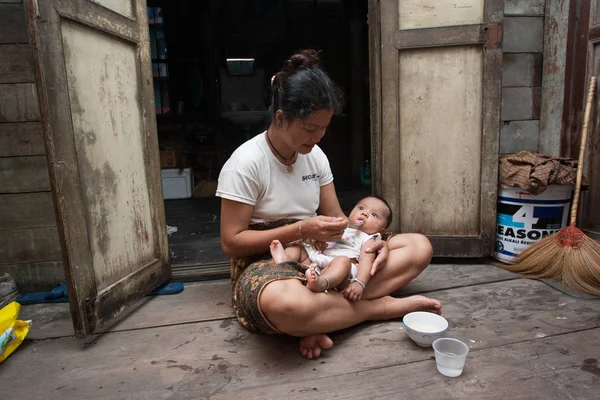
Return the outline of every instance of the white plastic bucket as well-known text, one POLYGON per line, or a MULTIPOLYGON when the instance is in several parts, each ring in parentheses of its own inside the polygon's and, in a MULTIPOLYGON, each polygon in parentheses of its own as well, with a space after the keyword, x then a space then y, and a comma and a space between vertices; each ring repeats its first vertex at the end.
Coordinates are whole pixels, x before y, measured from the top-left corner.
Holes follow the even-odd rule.
POLYGON ((502 262, 510 263, 528 246, 538 240, 554 233, 565 227, 569 218, 572 193, 574 185, 551 185, 542 194, 534 195, 522 189, 503 185, 499 185, 497 207, 497 225, 494 257, 502 262))

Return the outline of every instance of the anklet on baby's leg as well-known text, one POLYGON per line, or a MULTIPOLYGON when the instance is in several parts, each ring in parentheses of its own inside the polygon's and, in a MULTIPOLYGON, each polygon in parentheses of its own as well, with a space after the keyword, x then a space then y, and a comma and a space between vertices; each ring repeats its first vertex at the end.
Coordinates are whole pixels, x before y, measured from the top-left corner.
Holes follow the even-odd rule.
POLYGON ((324 289, 324 293, 328 293, 328 289, 330 288, 330 283, 329 279, 326 276, 322 275, 322 277, 326 280, 327 284, 327 286, 325 290, 324 289))

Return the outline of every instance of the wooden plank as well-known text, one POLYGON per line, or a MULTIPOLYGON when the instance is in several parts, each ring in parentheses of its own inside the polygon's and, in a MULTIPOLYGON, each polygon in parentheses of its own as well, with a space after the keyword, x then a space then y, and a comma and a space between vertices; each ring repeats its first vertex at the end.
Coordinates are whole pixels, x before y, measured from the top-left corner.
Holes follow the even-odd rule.
POLYGON ((37 122, 25 122, 21 123, 0 123, 0 157, 19 156, 45 155, 44 142, 41 123, 37 122))
MULTIPOLYGON (((592 182, 589 190, 580 202, 581 210, 579 216, 578 225, 592 239, 600 242, 600 211, 598 205, 600 202, 600 181, 600 132, 597 121, 597 113, 591 125, 592 132, 588 142, 586 165, 584 170, 589 182, 592 182)), ((598 76, 600 71, 600 5, 597 1, 592 4, 590 16, 588 39, 588 65, 585 78, 586 90, 588 90, 590 79, 592 75, 598 76)), ((586 19, 583 15, 581 18, 581 24, 584 24, 586 19)), ((571 139, 573 140, 574 132, 570 132, 571 139)), ((574 76, 573 79, 580 80, 578 76, 574 76)), ((597 96, 594 105, 598 104, 597 96)))
POLYGON ((0 231, 0 242, 2 245, 0 248, 0 264, 8 264, 27 263, 47 261, 57 261, 62 260, 62 256, 56 227, 41 228, 8 230, 0 231))
POLYGON ((526 121, 507 121, 502 124, 502 128, 500 136, 500 154, 504 154, 515 153, 522 150, 534 152, 538 152, 538 145, 540 121, 538 120, 530 120, 526 121))
POLYGON ((0 44, 0 54, 3 54, 0 58, 0 83, 30 83, 34 82, 33 63, 31 50, 28 44, 0 44))
POLYGON ((39 121, 40 117, 39 109, 36 90, 36 85, 32 83, 24 83, 22 84, 0 84, 0 123, 5 122, 16 122, 39 121))
POLYGON ((25 157, 16 157, 0 158, 0 193, 42 192, 49 191, 50 187, 48 172, 47 161, 45 156, 29 156, 25 157))
POLYGON ((546 7, 545 16, 543 59, 542 98, 540 116, 539 152, 545 154, 560 155, 560 139, 563 128, 563 112, 565 105, 565 78, 567 59, 567 43, 569 43, 569 25, 570 1, 554 2, 550 1, 546 7))
POLYGON ((0 230, 30 228, 49 227, 56 226, 56 224, 52 194, 48 192, 40 193, 12 194, 4 194, 0 195, 0 230))
POLYGON ((541 88, 537 87, 529 88, 524 87, 522 88, 502 88, 502 113, 501 117, 502 121, 525 120, 536 120, 540 119, 541 88))
POLYGON ((415 294, 421 294, 461 287, 505 281, 518 278, 517 275, 512 273, 488 264, 433 264, 429 266, 413 281, 393 294, 396 297, 405 296, 415 294))
POLYGON ((504 52, 509 53, 541 53, 543 50, 543 39, 544 17, 508 17, 504 19, 504 33, 503 42, 504 52))
MULTIPOLYGON (((0 265, 0 273, 9 273, 15 279, 20 293, 22 294, 30 292, 50 290, 60 283, 64 283, 65 279, 62 261, 44 261, 40 262, 16 264, 0 265)), ((64 306, 61 312, 65 312, 67 317, 66 322, 70 325, 72 330, 72 325, 68 303, 62 303, 57 306, 64 306)), ((34 324, 40 322, 40 319, 36 316, 34 324)), ((60 318, 65 318, 61 313, 60 318)))
POLYGON ((261 399, 323 399, 324 393, 335 394, 335 398, 352 399, 372 398, 374 392, 378 398, 398 398, 400 393, 410 393, 410 398, 425 399, 504 399, 508 398, 531 399, 596 399, 598 388, 598 361, 590 349, 600 345, 600 328, 579 332, 488 349, 470 352, 465 368, 460 378, 450 379, 438 373, 433 359, 352 374, 347 374, 301 381, 294 381, 280 385, 271 385, 210 397, 215 400, 232 398, 261 399))
MULTIPOLYGON (((43 392, 45 400, 64 399, 67 392, 73 398, 109 398, 115 394, 126 399, 167 398, 175 393, 177 398, 205 398, 219 394, 232 396, 236 391, 356 373, 423 361, 431 362, 432 350, 418 347, 405 335, 400 321, 367 324, 333 335, 334 347, 318 360, 304 360, 297 354, 296 340, 288 337, 270 337, 248 333, 234 320, 229 319, 157 328, 110 333, 98 337, 87 345, 73 338, 67 338, 26 344, 11 356, 11 368, 3 371, 3 377, 13 386, 6 399, 38 398, 43 392), (35 379, 36 385, 27 384, 35 379)), ((589 330, 599 327, 600 301, 575 299, 538 281, 513 280, 502 282, 437 292, 433 295, 442 301, 445 315, 451 324, 447 336, 465 340, 471 347, 471 363, 479 351, 522 343, 529 348, 536 342, 548 346, 548 337, 586 330, 586 341, 579 338, 557 348, 548 347, 548 352, 556 357, 574 351, 581 362, 582 355, 597 349, 596 336, 590 337, 589 330), (572 346, 582 346, 577 352, 572 346)), ((488 359, 488 368, 499 368, 494 358, 488 359)), ((533 358, 530 365, 526 360, 523 368, 533 368, 538 362, 533 358)), ((501 383, 507 373, 504 369, 496 379, 501 383)), ((479 369, 469 366, 469 373, 479 369)), ((546 369, 545 362, 538 365, 546 369)))
POLYGON ((371 136, 371 183, 372 193, 382 196, 382 134, 382 104, 381 51, 382 47, 381 40, 381 15, 380 4, 378 0, 369 0, 368 21, 368 33, 369 45, 368 47, 369 59, 370 116, 371 136))
POLYGON ((0 6, 0 44, 6 44, 4 43, 14 44, 27 43, 29 42, 28 37, 25 11, 22 4, 10 4, 2 3, 0 6))
POLYGON ((502 87, 538 87, 542 86, 542 55, 538 53, 505 53, 503 56, 503 64, 502 87))
POLYGON ((482 129, 483 53, 480 46, 462 46, 400 51, 400 94, 400 152, 395 155, 395 174, 399 174, 401 191, 399 220, 401 232, 425 232, 429 235, 446 235, 477 236, 480 231, 480 211, 482 129), (444 132, 444 139, 440 141, 440 132, 444 132))
POLYGON ((586 68, 586 75, 595 70, 595 58, 590 50, 589 35, 593 19, 591 8, 592 2, 585 1, 583 2, 570 2, 569 15, 568 44, 566 58, 564 94, 564 102, 562 126, 560 140, 560 156, 577 159, 579 151, 581 130, 589 79, 582 78, 582 68, 586 68))
POLYGON ((131 18, 135 17, 132 15, 133 9, 132 10, 133 5, 131 1, 109 0, 95 0, 93 1, 119 14, 131 18))
POLYGON ((546 0, 504 0, 504 16, 544 16, 546 0))
POLYGON ((31 41, 44 137, 46 144, 50 180, 55 199, 57 226, 65 256, 63 260, 70 301, 73 306, 72 313, 73 323, 78 333, 86 332, 87 315, 83 308, 85 299, 95 297, 96 291, 93 272, 91 268, 90 245, 88 238, 85 212, 75 149, 73 126, 64 59, 64 48, 61 36, 61 20, 65 18, 58 15, 55 2, 36 3, 31 0, 27 0, 29 32, 31 41), (45 19, 43 23, 34 17, 36 9, 45 19), (57 54, 56 49, 62 50, 57 54))
POLYGON ((401 30, 396 31, 394 35, 395 44, 396 48, 400 50, 413 48, 449 46, 484 43, 486 38, 482 33, 482 27, 479 25, 462 26, 437 28, 401 30))
POLYGON ((484 0, 458 0, 451 2, 442 2, 435 0, 421 0, 419 1, 398 1, 398 13, 399 29, 404 30, 438 27, 467 25, 472 24, 478 24, 483 22, 484 0))
MULTIPOLYGON (((401 130, 399 114, 400 105, 399 88, 399 78, 400 68, 398 51, 394 44, 394 36, 398 28, 398 3, 389 0, 380 2, 381 34, 381 128, 380 178, 381 190, 378 194, 387 199, 394 215, 400 216, 400 175, 398 171, 398 156, 400 152, 400 134, 401 130)), ((393 231, 400 231, 399 218, 395 218, 388 228, 393 231)))
MULTIPOLYGON (((480 180, 480 226, 479 235, 481 239, 481 248, 480 253, 487 255, 493 254, 496 228, 496 215, 495 211, 497 201, 498 151, 502 97, 502 57, 503 53, 502 34, 502 28, 489 31, 491 39, 497 40, 497 46, 493 41, 488 41, 483 52, 483 84, 482 107, 483 111, 482 126, 480 180)), ((485 7, 485 22, 502 26, 504 21, 502 0, 487 0, 485 7)))

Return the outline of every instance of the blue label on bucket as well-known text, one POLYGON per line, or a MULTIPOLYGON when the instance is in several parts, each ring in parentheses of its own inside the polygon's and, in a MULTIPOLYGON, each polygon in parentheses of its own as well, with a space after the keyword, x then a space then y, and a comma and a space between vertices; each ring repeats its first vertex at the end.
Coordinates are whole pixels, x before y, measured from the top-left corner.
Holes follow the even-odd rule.
POLYGON ((503 255, 509 260, 518 255, 525 248, 536 241, 547 236, 557 232, 563 227, 567 216, 569 206, 569 202, 561 201, 562 205, 559 205, 555 202, 543 205, 520 202, 520 205, 511 198, 511 204, 499 201, 497 205, 497 222, 496 243, 495 247, 496 255, 503 255))

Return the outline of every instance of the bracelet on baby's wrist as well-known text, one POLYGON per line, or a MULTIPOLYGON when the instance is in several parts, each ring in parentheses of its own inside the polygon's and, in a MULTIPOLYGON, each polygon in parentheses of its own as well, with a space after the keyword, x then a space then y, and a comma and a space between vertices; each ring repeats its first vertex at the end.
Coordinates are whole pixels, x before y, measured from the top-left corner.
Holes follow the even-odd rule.
POLYGON ((356 278, 352 278, 350 281, 351 283, 356 282, 358 283, 362 286, 363 290, 367 287, 366 286, 363 282, 356 278))

